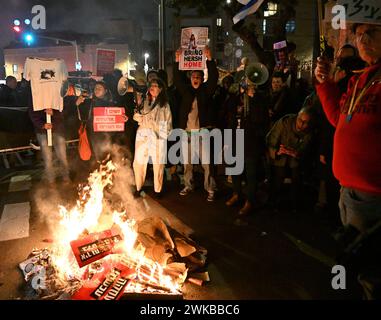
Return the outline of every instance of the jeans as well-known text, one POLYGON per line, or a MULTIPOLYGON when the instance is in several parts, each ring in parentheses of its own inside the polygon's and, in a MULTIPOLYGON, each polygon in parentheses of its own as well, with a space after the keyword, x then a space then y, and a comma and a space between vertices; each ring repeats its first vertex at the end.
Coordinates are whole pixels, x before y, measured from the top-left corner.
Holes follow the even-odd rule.
POLYGON ((349 225, 349 224, 356 228, 361 232, 365 231, 374 225, 377 221, 381 219, 381 196, 375 195, 370 194, 346 187, 342 187, 340 193, 340 198, 339 203, 341 220, 344 226, 349 225))
MULTIPOLYGON (((55 174, 53 166, 53 155, 52 148, 48 147, 47 137, 47 133, 37 133, 36 136, 40 146, 44 163, 45 169, 45 175, 47 179, 50 183, 54 182, 55 178, 55 174)), ((62 175, 64 180, 69 180, 69 168, 66 151, 66 142, 64 136, 58 133, 53 133, 53 144, 56 155, 60 162, 62 166, 62 175)))
POLYGON ((192 150, 191 143, 191 139, 189 136, 188 141, 188 164, 184 162, 184 186, 193 189, 193 182, 192 184, 193 176, 193 165, 191 159, 199 158, 204 171, 204 188, 207 192, 211 193, 215 192, 216 188, 216 184, 215 180, 213 176, 213 170, 212 165, 209 160, 209 163, 202 164, 202 155, 206 156, 208 153, 210 156, 210 151, 200 137, 199 144, 199 150, 192 150))

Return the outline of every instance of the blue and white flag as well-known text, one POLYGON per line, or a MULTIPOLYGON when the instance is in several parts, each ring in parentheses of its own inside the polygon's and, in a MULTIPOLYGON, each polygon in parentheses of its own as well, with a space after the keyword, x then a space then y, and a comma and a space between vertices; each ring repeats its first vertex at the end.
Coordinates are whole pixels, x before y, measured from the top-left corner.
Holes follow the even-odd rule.
POLYGON ((241 3, 245 5, 233 18, 234 25, 235 24, 239 22, 239 21, 254 13, 257 11, 264 1, 265 0, 236 0, 241 3))

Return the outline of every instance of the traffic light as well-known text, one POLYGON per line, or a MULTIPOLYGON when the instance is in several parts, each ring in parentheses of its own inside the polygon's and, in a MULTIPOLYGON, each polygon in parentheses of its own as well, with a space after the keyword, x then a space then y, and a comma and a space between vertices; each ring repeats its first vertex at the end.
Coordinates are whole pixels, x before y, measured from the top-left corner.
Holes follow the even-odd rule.
POLYGON ((31 30, 30 23, 31 25, 30 19, 25 19, 23 22, 23 26, 20 19, 15 19, 13 23, 13 29, 15 36, 15 40, 20 43, 24 43, 28 45, 29 46, 35 41, 35 37, 31 30))
POLYGON ((25 43, 29 46, 34 42, 34 38, 33 34, 29 33, 25 33, 23 37, 25 43))
POLYGON ((19 34, 20 32, 21 34, 21 28, 18 26, 14 26, 13 29, 15 32, 19 34))
POLYGON ((15 39, 17 42, 21 42, 22 40, 22 36, 23 30, 21 26, 20 27, 20 22, 19 20, 15 20, 14 22, 13 29, 15 37, 15 39))

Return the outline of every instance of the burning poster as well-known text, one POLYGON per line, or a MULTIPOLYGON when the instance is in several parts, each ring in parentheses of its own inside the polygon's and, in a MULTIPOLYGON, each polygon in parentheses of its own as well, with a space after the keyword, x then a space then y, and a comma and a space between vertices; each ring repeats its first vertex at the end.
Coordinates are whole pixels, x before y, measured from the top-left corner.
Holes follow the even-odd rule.
POLYGON ((124 132, 125 128, 125 124, 128 120, 128 118, 125 114, 125 110, 124 107, 95 107, 94 110, 94 117, 93 124, 94 132, 124 132))
POLYGON ((183 28, 181 36, 181 45, 182 51, 179 68, 181 70, 204 70, 206 67, 206 58, 204 53, 204 49, 208 42, 208 27, 191 27, 189 28, 183 28))
POLYGON ((131 278, 135 277, 135 270, 128 267, 121 263, 113 263, 112 260, 105 260, 88 269, 85 275, 88 278, 84 280, 83 285, 72 297, 73 300, 119 300, 124 293, 125 288, 129 282, 131 278))
POLYGON ((122 236, 114 230, 108 230, 98 233, 91 234, 83 238, 69 242, 79 266, 82 267, 94 262, 112 253, 113 253, 114 246, 122 240, 122 236))

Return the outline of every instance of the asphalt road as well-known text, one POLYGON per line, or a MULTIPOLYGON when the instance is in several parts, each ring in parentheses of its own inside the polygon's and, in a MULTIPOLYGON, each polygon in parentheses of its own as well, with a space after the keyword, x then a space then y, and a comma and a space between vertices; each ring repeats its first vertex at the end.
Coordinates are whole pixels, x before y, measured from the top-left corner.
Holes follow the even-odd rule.
MULTIPOLYGON (((303 210, 296 213, 286 209, 276 213, 264 207, 256 209, 252 214, 241 221, 240 225, 235 224, 239 207, 227 208, 224 203, 229 194, 229 187, 221 175, 219 181, 219 192, 216 201, 212 203, 206 202, 206 193, 200 188, 185 197, 179 196, 180 186, 178 182, 172 181, 167 182, 163 198, 156 200, 149 200, 153 211, 169 213, 193 230, 192 238, 208 250, 208 271, 212 281, 201 287, 191 284, 186 284, 183 291, 185 299, 215 300, 252 299, 316 299, 331 300, 362 299, 361 291, 355 279, 348 276, 346 290, 333 290, 331 284, 332 279, 331 264, 338 248, 331 234, 338 225, 337 217, 313 213, 311 205, 306 204, 303 210)), ((32 249, 49 247, 52 235, 45 218, 41 217, 39 207, 44 200, 54 210, 57 204, 53 201, 48 201, 54 194, 59 195, 61 204, 72 203, 76 196, 75 185, 65 188, 58 183, 56 190, 50 190, 41 180, 42 164, 31 159, 29 166, 15 167, 8 169, 0 168, 0 239, 8 237, 6 227, 13 224, 3 224, 5 215, 17 215, 19 210, 30 211, 24 216, 28 223, 17 239, 0 241, 0 299, 27 299, 30 290, 26 286, 18 264, 27 258, 32 249), (12 182, 15 187, 9 188, 12 182)), ((79 167, 75 159, 71 158, 72 170, 79 167)), ((151 188, 147 187, 148 196, 152 193, 151 188)))

